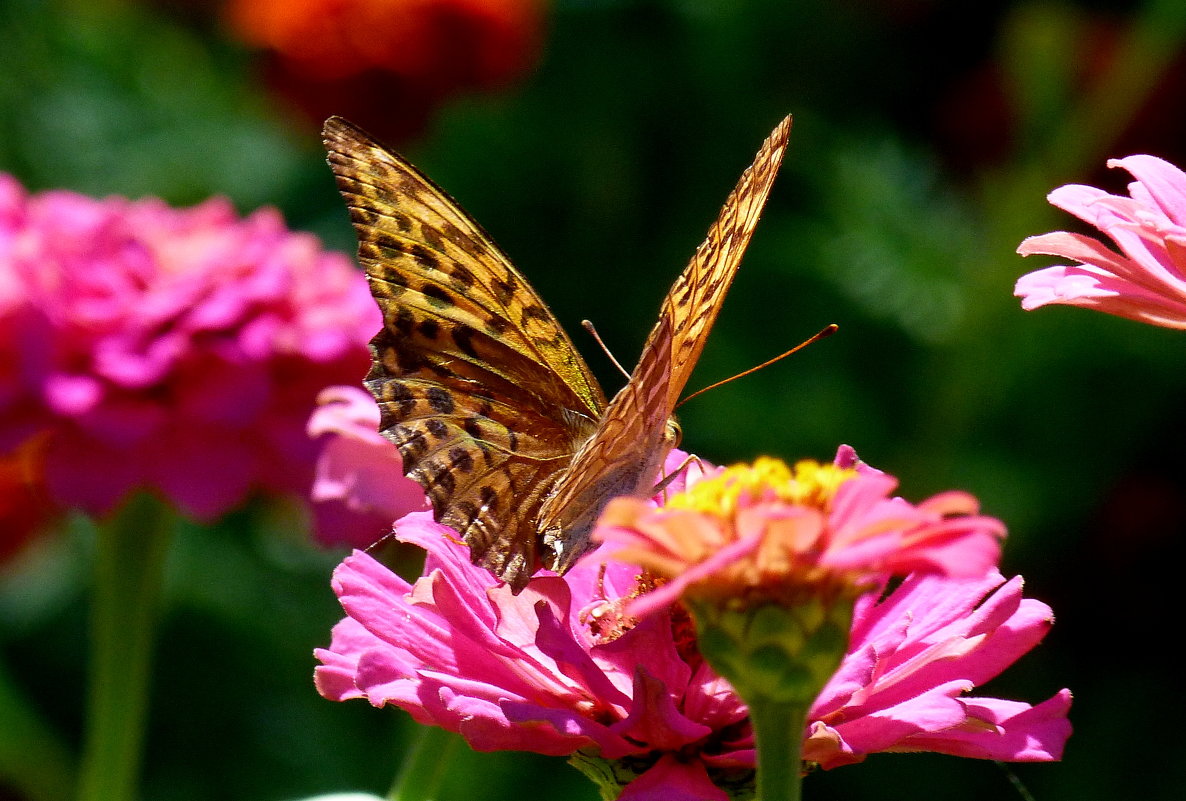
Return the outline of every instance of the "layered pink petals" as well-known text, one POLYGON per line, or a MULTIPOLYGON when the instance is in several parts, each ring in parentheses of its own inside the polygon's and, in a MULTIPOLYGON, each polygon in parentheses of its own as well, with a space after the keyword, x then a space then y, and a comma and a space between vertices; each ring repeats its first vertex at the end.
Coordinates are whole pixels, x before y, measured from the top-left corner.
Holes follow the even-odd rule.
POLYGON ((1054 619, 1047 605, 1023 597, 1020 577, 1007 582, 995 572, 981 579, 951 579, 913 574, 883 599, 872 592, 857 600, 849 649, 841 666, 811 708, 804 758, 828 768, 860 761, 870 752, 932 751, 960 756, 1013 761, 1046 761, 1059 759, 1071 729, 1066 717, 1071 697, 1066 689, 1039 705, 964 695, 998 674, 1041 641, 1054 619))
POLYGON ((617 499, 606 509, 594 534, 616 558, 640 564, 668 581, 632 604, 631 611, 641 616, 666 607, 690 588, 713 595, 728 595, 748 587, 768 587, 775 594, 816 583, 841 581, 858 588, 912 572, 932 573, 955 578, 982 576, 996 565, 1005 528, 998 519, 980 515, 975 498, 963 492, 946 492, 915 505, 890 494, 897 488, 897 479, 858 462, 846 445, 838 453, 834 466, 851 472, 837 486, 806 502, 789 502, 778 484, 754 491, 750 483, 771 480, 804 485, 835 480, 836 472, 801 462, 792 473, 757 461, 754 467, 733 467, 712 480, 732 481, 732 474, 749 487, 723 505, 724 512, 675 504, 657 508, 635 499, 617 499))
POLYGON ((873 571, 900 575, 915 571, 934 573, 954 578, 980 576, 996 565, 1000 555, 1000 543, 1006 532, 1003 524, 995 518, 980 515, 978 501, 967 493, 952 491, 937 495, 916 505, 890 495, 899 485, 896 478, 861 464, 857 479, 845 483, 838 489, 827 523, 830 533, 826 549, 821 552, 819 564, 837 569, 873 571))
POLYGON ((44 437, 45 479, 55 502, 94 513, 106 512, 134 487, 153 489, 194 517, 209 519, 229 510, 254 491, 306 491, 310 482, 316 449, 303 430, 318 392, 327 385, 357 381, 367 367, 366 340, 381 325, 364 280, 344 255, 322 252, 313 236, 288 232, 276 211, 262 210, 240 220, 226 200, 212 200, 190 209, 173 209, 156 200, 94 199, 63 191, 29 195, 7 175, 0 178, 0 451, 9 451, 36 433, 44 437))
POLYGON ((371 395, 360 388, 351 386, 334 386, 324 390, 318 397, 318 406, 309 420, 307 432, 320 446, 311 493, 314 516, 314 535, 324 545, 344 544, 359 548, 367 548, 390 531, 394 521, 408 513, 429 509, 429 503, 421 487, 405 476, 398 450, 378 432, 380 413, 371 395))
POLYGON ((633 570, 625 564, 610 564, 601 578, 595 563, 578 564, 567 576, 539 575, 517 596, 468 560, 468 550, 426 512, 404 517, 395 528, 398 538, 427 548, 426 574, 411 586, 361 551, 347 558, 335 572, 334 587, 348 616, 335 627, 330 648, 316 652, 322 664, 314 673, 319 692, 333 700, 364 697, 377 706, 393 704, 406 710, 418 721, 458 732, 477 750, 526 750, 559 756, 590 748, 606 758, 703 750, 706 759, 692 765, 688 780, 694 785, 714 759, 726 764, 752 762, 744 726, 731 736, 724 734, 745 720, 744 708, 713 674, 682 659, 667 620, 658 618, 638 625, 612 641, 594 637, 581 612, 601 600, 599 586, 613 600, 633 586, 633 570))
POLYGON ((1042 254, 1071 259, 1078 264, 1049 267, 1024 275, 1014 287, 1026 310, 1049 304, 1077 305, 1163 327, 1186 328, 1186 173, 1164 160, 1146 154, 1108 161, 1108 166, 1124 168, 1137 180, 1129 185, 1129 197, 1115 196, 1089 186, 1069 185, 1056 189, 1047 197, 1052 204, 1071 213, 1108 235, 1119 249, 1119 254, 1092 237, 1062 231, 1026 238, 1017 249, 1021 255, 1042 254))

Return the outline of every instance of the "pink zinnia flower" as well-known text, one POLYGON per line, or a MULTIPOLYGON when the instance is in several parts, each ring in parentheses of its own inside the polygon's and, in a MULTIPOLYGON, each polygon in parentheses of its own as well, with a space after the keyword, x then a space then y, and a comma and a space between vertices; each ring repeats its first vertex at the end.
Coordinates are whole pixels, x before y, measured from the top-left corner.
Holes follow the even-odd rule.
POLYGON ((420 485, 405 477, 400 456, 396 448, 378 432, 380 412, 372 396, 361 388, 352 386, 335 386, 324 389, 318 398, 318 406, 308 422, 308 433, 322 447, 317 459, 311 496, 314 518, 314 535, 324 545, 347 545, 365 549, 390 532, 394 521, 408 513, 431 508, 420 485))
POLYGON ((892 495, 898 480, 859 462, 851 448, 843 446, 832 465, 805 460, 792 467, 769 457, 726 469, 671 498, 659 508, 638 499, 617 498, 605 509, 594 535, 616 559, 634 562, 666 582, 630 606, 640 616, 667 605, 685 592, 722 598, 771 595, 790 604, 807 595, 835 591, 852 596, 889 577, 919 571, 954 577, 980 577, 996 565, 1005 528, 997 519, 979 515, 976 499, 963 492, 946 492, 915 505, 892 495))
MULTIPOLYGON (((625 801, 657 797, 677 801, 727 800, 716 780, 748 775, 756 762, 746 706, 697 653, 689 617, 673 606, 640 621, 626 613, 626 605, 638 592, 639 571, 635 566, 606 558, 604 548, 587 556, 563 577, 541 571, 518 596, 470 561, 468 550, 450 529, 433 522, 429 513, 414 513, 396 523, 396 537, 428 551, 424 575, 411 585, 363 552, 355 552, 335 570, 334 588, 348 616, 335 626, 331 647, 317 651, 316 687, 330 700, 364 698, 377 707, 391 704, 408 711, 418 722, 460 733, 475 750, 524 750, 553 755, 581 754, 626 761, 638 775, 619 796, 625 801)), ((856 761, 876 750, 931 750, 1006 759, 1058 759, 1067 734, 1064 694, 1036 708, 995 699, 955 698, 1029 650, 1050 626, 1049 609, 1020 598, 1020 583, 1012 582, 981 605, 981 601, 1001 580, 961 581, 932 577, 908 582, 880 602, 872 595, 859 606, 848 657, 811 714, 805 736, 805 756, 827 768, 856 761)), ((674 453, 667 466, 677 466, 682 454, 674 453)))
POLYGON ((240 504, 251 491, 307 491, 316 448, 303 431, 318 392, 327 385, 359 380, 368 362, 365 343, 381 323, 364 280, 345 255, 323 252, 313 236, 289 232, 276 211, 265 209, 239 220, 226 200, 212 200, 190 209, 173 209, 158 200, 93 199, 61 190, 29 196, 12 178, 0 174, 0 451, 9 451, 33 435, 44 437, 44 477, 54 502, 97 514, 107 512, 133 488, 150 488, 196 518, 210 519, 240 504))
POLYGON ((1128 185, 1129 197, 1116 196, 1090 186, 1065 185, 1047 195, 1050 202, 1106 233, 1120 250, 1120 254, 1090 236, 1062 231, 1026 238, 1017 249, 1021 255, 1042 254, 1071 259, 1079 264, 1049 267, 1022 276, 1014 291, 1027 311, 1050 303, 1080 306, 1164 327, 1186 328, 1186 173, 1164 160, 1146 154, 1107 161, 1109 167, 1123 167, 1137 179, 1128 185))

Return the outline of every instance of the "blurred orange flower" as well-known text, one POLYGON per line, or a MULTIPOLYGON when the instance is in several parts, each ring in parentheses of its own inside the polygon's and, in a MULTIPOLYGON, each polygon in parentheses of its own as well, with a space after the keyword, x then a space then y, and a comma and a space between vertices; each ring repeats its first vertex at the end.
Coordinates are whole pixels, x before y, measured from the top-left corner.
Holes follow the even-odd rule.
POLYGON ((13 556, 60 513, 60 509, 52 503, 44 486, 41 467, 44 437, 34 435, 12 452, 0 454, 0 563, 13 556))
POLYGON ((226 8, 227 20, 236 37, 266 53, 268 75, 275 87, 318 122, 335 113, 350 118, 379 135, 397 138, 417 132, 433 108, 449 96, 469 90, 487 90, 509 85, 534 65, 540 45, 544 0, 312 0, 296 3, 285 0, 230 0, 226 8))

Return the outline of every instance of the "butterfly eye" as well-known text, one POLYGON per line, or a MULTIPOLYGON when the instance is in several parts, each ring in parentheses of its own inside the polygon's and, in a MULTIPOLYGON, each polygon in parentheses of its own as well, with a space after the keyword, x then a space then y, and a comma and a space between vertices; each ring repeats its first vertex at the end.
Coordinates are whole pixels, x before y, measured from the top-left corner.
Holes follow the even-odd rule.
POLYGON ((666 430, 664 438, 665 444, 670 448, 674 448, 679 446, 682 440, 682 428, 674 417, 670 417, 666 424, 666 430))

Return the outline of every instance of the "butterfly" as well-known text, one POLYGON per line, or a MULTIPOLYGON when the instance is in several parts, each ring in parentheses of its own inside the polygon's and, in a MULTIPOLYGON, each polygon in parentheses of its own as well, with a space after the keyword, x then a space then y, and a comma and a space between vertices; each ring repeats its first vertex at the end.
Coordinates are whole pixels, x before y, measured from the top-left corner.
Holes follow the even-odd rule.
POLYGON ((681 434, 672 413, 700 354, 764 206, 787 145, 792 120, 788 116, 770 134, 728 198, 704 240, 663 301, 658 320, 626 385, 609 402, 569 337, 540 297, 476 221, 416 167, 340 117, 328 119, 322 132, 330 163, 359 240, 358 255, 385 323, 369 344, 374 362, 364 382, 381 408, 380 432, 398 448, 406 472, 426 490, 437 521, 457 531, 469 546, 472 560, 520 591, 540 565, 563 574, 591 546, 590 535, 601 509, 616 495, 651 496, 662 464, 681 434))

